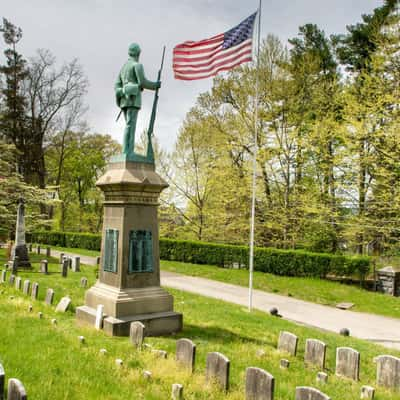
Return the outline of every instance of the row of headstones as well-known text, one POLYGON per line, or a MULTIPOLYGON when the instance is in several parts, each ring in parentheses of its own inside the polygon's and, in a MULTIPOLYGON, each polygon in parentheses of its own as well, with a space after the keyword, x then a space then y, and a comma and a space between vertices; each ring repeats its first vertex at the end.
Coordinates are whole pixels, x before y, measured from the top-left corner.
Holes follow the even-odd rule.
MULTIPOLYGON (((377 366, 376 381, 378 385, 393 389, 400 390, 400 358, 388 355, 381 355, 373 359, 377 366)), ((349 347, 340 347, 336 349, 336 365, 335 372, 337 376, 348 378, 357 381, 359 380, 360 364, 360 353, 354 349, 349 347)), ((315 339, 307 339, 305 347, 304 360, 306 363, 314 365, 322 369, 325 368, 326 351, 327 345, 322 341, 315 339)), ((278 342, 278 350, 287 352, 294 357, 297 353, 298 337, 290 332, 281 331, 278 342)), ((362 398, 374 398, 374 389, 368 386, 364 386, 362 390, 362 398)))
MULTIPOLYGON (((27 400, 27 395, 25 389, 23 385, 19 380, 11 377, 8 381, 7 400, 27 400)), ((0 400, 4 400, 5 386, 5 372, 3 367, 0 363, 0 400)))
MULTIPOLYGON (((28 280, 25 280, 22 284, 22 278, 15 275, 11 274, 8 282, 10 286, 15 286, 15 289, 22 290, 24 294, 28 296, 30 295, 33 300, 37 300, 39 292, 39 284, 36 282, 32 283, 28 280)), ((71 302, 71 300, 68 296, 64 296, 56 306, 56 311, 65 312, 68 308, 71 302)), ((53 305, 54 297, 54 289, 48 288, 46 292, 45 303, 50 306, 53 305)), ((2 269, 0 276, 0 283, 6 283, 7 277, 7 271, 2 269)), ((82 277, 80 281, 80 287, 86 287, 88 282, 86 277, 82 277)))
MULTIPOLYGON (((255 367, 249 367, 246 371, 245 394, 246 400, 274 400, 275 378, 265 370, 255 367)), ((206 381, 214 383, 224 391, 229 391, 230 360, 226 356, 218 352, 211 352, 207 354, 206 363, 206 381)), ((183 338, 176 341, 176 352, 175 356, 177 363, 192 373, 193 373, 195 368, 196 346, 190 339, 183 338)), ((295 400, 331 400, 327 395, 312 387, 301 386, 296 388, 295 400)), ((130 329, 130 339, 133 345, 137 347, 142 347, 145 336, 145 325, 140 322, 132 322, 130 329)), ((172 387, 172 399, 179 400, 183 398, 183 386, 175 383, 172 387)))

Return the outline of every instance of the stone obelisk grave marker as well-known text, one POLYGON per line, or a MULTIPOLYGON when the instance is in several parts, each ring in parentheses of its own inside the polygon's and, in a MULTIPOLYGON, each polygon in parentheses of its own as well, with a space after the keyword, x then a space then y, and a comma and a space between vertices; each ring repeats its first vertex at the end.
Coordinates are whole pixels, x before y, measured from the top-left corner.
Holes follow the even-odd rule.
POLYGON ((155 171, 150 133, 147 156, 133 152, 135 130, 129 113, 138 112, 130 109, 135 95, 140 95, 143 88, 155 90, 156 93, 151 122, 151 131, 154 124, 156 102, 160 85, 159 78, 157 82, 146 81, 142 84, 139 78, 143 72, 143 67, 138 62, 140 47, 133 43, 129 48, 130 57, 122 69, 116 84, 117 102, 125 116, 127 123, 125 131, 123 152, 112 159, 105 174, 95 183, 104 193, 104 211, 99 278, 95 285, 86 292, 84 305, 77 308, 76 312, 78 321, 95 325, 97 305, 104 305, 103 330, 111 335, 129 336, 131 322, 140 321, 145 325, 146 335, 154 336, 179 332, 182 328, 182 314, 173 311, 173 296, 160 287, 159 242, 158 216, 157 212, 159 195, 168 185, 155 171))

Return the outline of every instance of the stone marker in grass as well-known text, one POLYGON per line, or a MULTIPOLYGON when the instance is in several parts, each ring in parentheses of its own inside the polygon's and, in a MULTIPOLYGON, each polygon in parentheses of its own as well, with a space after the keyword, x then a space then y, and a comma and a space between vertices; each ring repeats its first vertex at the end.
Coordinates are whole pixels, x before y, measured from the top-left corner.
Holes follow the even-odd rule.
POLYGON ((46 260, 42 260, 40 264, 40 272, 44 274, 48 274, 48 261, 46 260))
POLYGON ((352 348, 344 347, 340 347, 336 349, 336 375, 348 378, 357 381, 359 380, 360 358, 360 353, 352 348))
POLYGON ((59 263, 62 264, 65 254, 66 253, 61 252, 59 255, 59 263))
POLYGON ((4 399, 5 383, 5 372, 3 367, 1 363, 0 365, 0 400, 2 400, 4 399))
POLYGON ((23 286, 23 292, 25 295, 29 295, 30 289, 30 282, 29 280, 25 280, 23 286))
POLYGON ((98 330, 102 329, 103 321, 103 314, 104 306, 100 304, 100 305, 97 306, 95 324, 95 328, 98 330))
POLYGON ((229 388, 230 361, 226 356, 218 352, 212 352, 208 353, 206 363, 206 382, 213 382, 219 386, 222 390, 227 391, 229 388))
POLYGON ((51 257, 51 247, 47 247, 46 250, 46 257, 51 257))
POLYGON ((191 372, 193 372, 195 367, 196 346, 191 340, 184 338, 177 340, 176 345, 176 361, 180 364, 186 368, 191 372))
POLYGON ((2 270, 1 273, 0 281, 3 283, 5 283, 6 282, 7 272, 6 270, 2 270))
POLYGON ((31 296, 32 299, 37 300, 38 298, 39 284, 36 282, 35 281, 32 285, 31 296))
POLYGON ((393 389, 400 390, 400 358, 388 355, 381 355, 377 357, 376 356, 375 360, 377 364, 377 384, 384 387, 393 389))
POLYGON ((145 325, 139 321, 135 321, 130 324, 130 338, 131 342, 135 347, 140 348, 141 348, 144 340, 145 334, 145 325))
POLYGON ((304 358, 305 363, 313 365, 323 369, 325 368, 326 344, 320 340, 314 339, 307 339, 306 342, 304 358))
POLYGON ((74 256, 72 259, 72 271, 75 272, 80 272, 80 257, 78 256, 74 256))
POLYGON ((68 309, 71 303, 71 299, 67 296, 66 296, 62 298, 56 307, 55 311, 58 312, 66 312, 68 309))
POLYGON ((17 290, 21 290, 22 286, 22 278, 20 277, 16 277, 15 282, 15 287, 17 290))
POLYGON ((171 395, 172 400, 183 400, 183 385, 176 383, 175 382, 172 386, 172 397, 171 395))
POLYGON ((288 353, 293 356, 296 356, 297 350, 298 341, 298 337, 295 335, 289 332, 283 331, 281 331, 279 336, 278 345, 278 350, 280 351, 284 351, 288 353))
POLYGON ((62 277, 66 278, 68 274, 68 268, 69 262, 67 258, 64 258, 63 261, 60 266, 61 274, 62 277))
POLYGON ((249 367, 246 371, 245 394, 245 400, 274 400, 274 392, 275 380, 273 376, 264 370, 259 368, 253 367, 249 367))
POLYGON ((375 390, 374 388, 370 386, 364 385, 361 389, 361 394, 360 398, 363 399, 374 399, 375 394, 375 390))
POLYGON ((88 287, 87 286, 88 281, 86 277, 82 277, 80 281, 80 287, 84 288, 88 287))
POLYGON ((286 359, 281 359, 280 362, 280 368, 283 369, 288 369, 290 366, 290 361, 286 359))
POLYGON ((40 245, 37 245, 37 254, 41 254, 41 249, 40 245))
POLYGON ((317 383, 326 384, 328 381, 328 374, 324 372, 318 372, 317 375, 316 379, 317 383))
POLYGON ((7 400, 27 400, 27 395, 25 389, 23 385, 18 379, 12 378, 8 380, 8 393, 7 400))
POLYGON ((11 274, 9 279, 9 283, 11 286, 14 285, 15 281, 15 275, 13 274, 11 274))
POLYGON ((310 387, 296 387, 296 395, 295 400, 331 400, 330 397, 318 390, 314 388, 310 387))
POLYGON ((50 288, 46 291, 45 303, 50 306, 53 304, 54 296, 54 290, 50 288))

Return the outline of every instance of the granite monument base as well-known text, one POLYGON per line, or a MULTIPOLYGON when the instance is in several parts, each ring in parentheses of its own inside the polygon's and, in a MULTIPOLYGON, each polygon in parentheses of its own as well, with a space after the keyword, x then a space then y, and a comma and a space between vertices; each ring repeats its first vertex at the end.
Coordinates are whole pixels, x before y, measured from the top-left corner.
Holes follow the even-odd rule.
POLYGON ((32 267, 31 262, 30 264, 28 249, 25 243, 21 245, 15 245, 12 249, 11 255, 11 259, 12 261, 16 255, 18 258, 18 263, 17 268, 26 269, 31 269, 32 267))

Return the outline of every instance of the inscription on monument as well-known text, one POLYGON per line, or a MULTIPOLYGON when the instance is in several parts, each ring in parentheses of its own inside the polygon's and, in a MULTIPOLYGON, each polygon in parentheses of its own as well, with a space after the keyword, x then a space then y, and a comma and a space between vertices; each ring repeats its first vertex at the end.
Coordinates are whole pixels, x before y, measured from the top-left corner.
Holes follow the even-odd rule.
POLYGON ((153 251, 152 232, 143 230, 131 230, 129 238, 129 273, 144 272, 153 272, 153 251))
POLYGON ((117 272, 118 250, 118 241, 119 231, 115 229, 106 229, 105 240, 105 244, 103 262, 103 267, 105 271, 116 273, 117 272))

